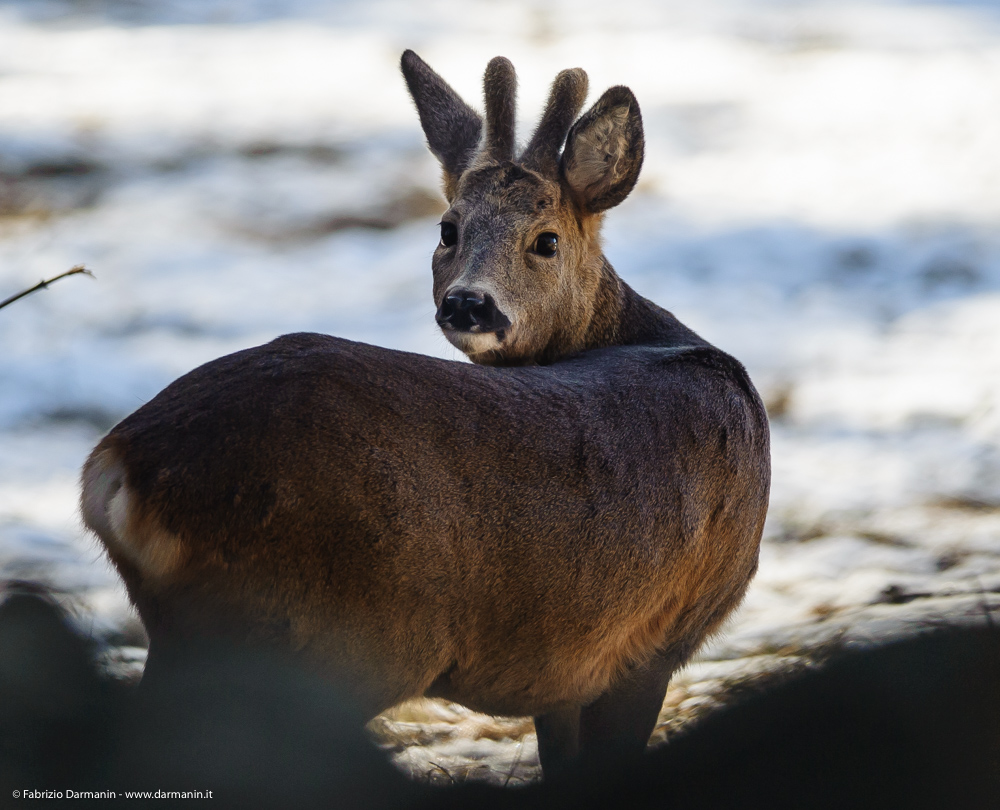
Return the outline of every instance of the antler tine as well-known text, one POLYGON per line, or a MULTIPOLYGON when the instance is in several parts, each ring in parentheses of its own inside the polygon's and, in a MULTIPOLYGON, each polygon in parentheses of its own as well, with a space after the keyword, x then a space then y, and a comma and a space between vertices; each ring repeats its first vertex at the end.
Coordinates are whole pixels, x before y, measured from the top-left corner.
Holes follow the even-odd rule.
POLYGON ((586 72, 579 68, 562 70, 553 82, 546 108, 539 124, 521 159, 526 166, 546 174, 554 174, 557 169, 559 153, 570 127, 581 110, 588 91, 588 78, 586 72))
POLYGON ((486 129, 485 152, 495 161, 513 160, 515 139, 516 89, 517 81, 514 67, 508 59, 499 56, 492 59, 487 66, 484 77, 484 89, 486 112, 486 129))

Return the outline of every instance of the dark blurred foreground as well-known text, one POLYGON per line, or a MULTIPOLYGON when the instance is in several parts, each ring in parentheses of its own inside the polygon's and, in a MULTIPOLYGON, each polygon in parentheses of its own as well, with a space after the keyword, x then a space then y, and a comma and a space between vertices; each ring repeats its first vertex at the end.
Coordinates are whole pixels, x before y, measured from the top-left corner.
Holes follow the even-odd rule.
MULTIPOLYGON (((746 688, 730 704, 678 735, 634 769, 609 775, 581 774, 571 781, 511 790, 470 784, 438 789, 407 781, 367 739, 360 718, 330 685, 273 652, 227 648, 217 644, 183 652, 159 678, 138 688, 104 675, 95 664, 93 644, 72 630, 55 602, 37 589, 14 587, 0 606, 0 788, 4 806, 20 806, 25 797, 8 804, 15 790, 108 791, 213 791, 211 800, 149 800, 148 804, 252 808, 611 808, 963 808, 1000 808, 1000 631, 987 616, 980 627, 943 627, 869 651, 832 650, 822 666, 746 688)), ((106 806, 111 799, 94 799, 75 806, 106 806)))

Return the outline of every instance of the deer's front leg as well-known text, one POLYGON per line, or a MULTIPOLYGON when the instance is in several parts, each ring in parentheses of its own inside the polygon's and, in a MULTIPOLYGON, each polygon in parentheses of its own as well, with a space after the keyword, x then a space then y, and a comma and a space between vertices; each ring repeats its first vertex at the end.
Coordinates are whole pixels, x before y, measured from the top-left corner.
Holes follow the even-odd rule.
POLYGON ((659 653, 645 665, 633 667, 596 701, 581 708, 562 709, 534 718, 538 742, 539 757, 546 780, 560 777, 582 767, 590 772, 611 770, 641 758, 656 723, 671 675, 683 662, 683 657, 679 652, 668 651, 659 653))
POLYGON ((675 670, 683 663, 683 658, 678 652, 667 651, 659 653, 647 663, 632 668, 596 701, 584 707, 580 713, 580 751, 578 759, 588 770, 612 769, 638 759, 644 752, 662 706, 670 678, 675 670))

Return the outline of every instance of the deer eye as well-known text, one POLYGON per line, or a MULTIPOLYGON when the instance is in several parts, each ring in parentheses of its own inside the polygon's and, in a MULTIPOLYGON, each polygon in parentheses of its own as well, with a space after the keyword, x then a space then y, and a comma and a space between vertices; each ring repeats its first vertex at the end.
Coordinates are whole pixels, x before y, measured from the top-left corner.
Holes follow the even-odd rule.
POLYGON ((447 247, 454 246, 458 240, 458 229, 452 222, 440 222, 441 232, 440 242, 442 246, 447 247))
POLYGON ((534 252, 544 257, 551 257, 555 255, 557 251, 558 239, 557 234, 550 232, 545 232, 537 237, 534 247, 534 252))

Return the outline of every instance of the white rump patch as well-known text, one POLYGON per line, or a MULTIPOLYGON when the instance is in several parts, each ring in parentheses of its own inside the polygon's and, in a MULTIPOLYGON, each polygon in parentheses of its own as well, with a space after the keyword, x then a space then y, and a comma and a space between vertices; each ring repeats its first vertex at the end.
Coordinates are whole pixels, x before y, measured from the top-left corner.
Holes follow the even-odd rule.
POLYGON ((117 540, 122 546, 126 545, 126 528, 128 519, 129 491, 127 487, 122 484, 107 503, 106 508, 106 516, 109 527, 117 540))
POLYGON ((176 535, 165 530, 155 518, 145 514, 141 503, 137 503, 125 480, 124 468, 113 451, 105 450, 91 457, 84 468, 81 507, 85 523, 101 540, 108 549, 127 558, 146 575, 155 578, 163 578, 175 572, 186 558, 186 547, 176 535))

